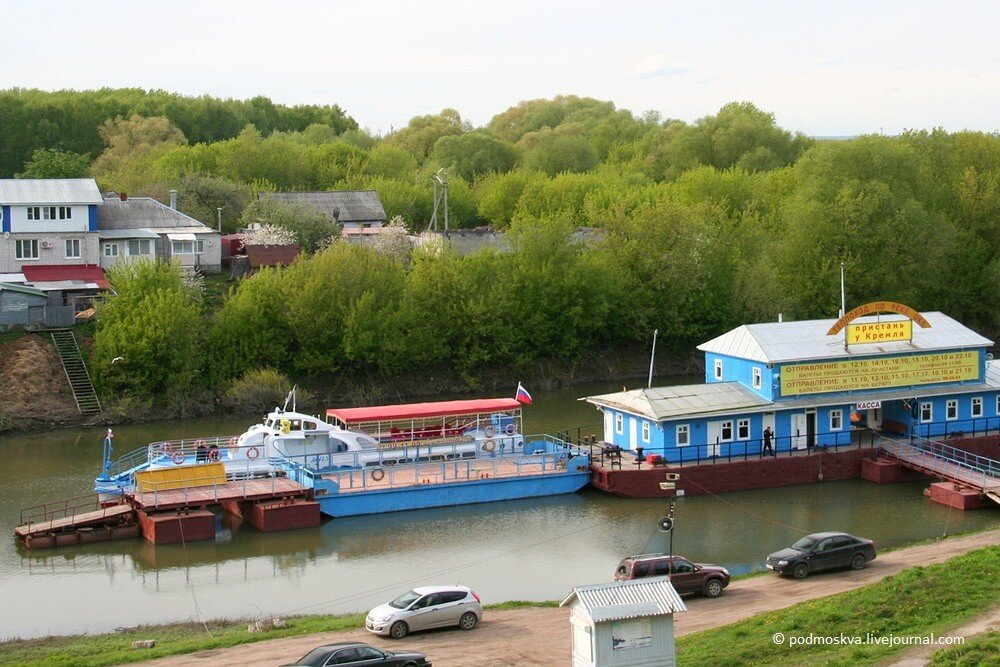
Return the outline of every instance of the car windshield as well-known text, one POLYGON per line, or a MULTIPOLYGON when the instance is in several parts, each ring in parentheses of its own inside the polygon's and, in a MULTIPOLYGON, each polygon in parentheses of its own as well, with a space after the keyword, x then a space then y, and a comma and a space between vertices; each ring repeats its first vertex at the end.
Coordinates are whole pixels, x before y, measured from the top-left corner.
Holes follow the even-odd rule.
POLYGON ((811 536, 806 537, 802 538, 791 545, 791 548, 801 551, 808 551, 812 549, 816 544, 817 540, 811 536))
POLYGON ((419 594, 412 590, 400 596, 388 604, 391 606, 398 609, 404 609, 421 597, 419 594))
POLYGON ((327 648, 316 648, 301 658, 298 662, 302 664, 320 664, 328 658, 331 650, 327 648))

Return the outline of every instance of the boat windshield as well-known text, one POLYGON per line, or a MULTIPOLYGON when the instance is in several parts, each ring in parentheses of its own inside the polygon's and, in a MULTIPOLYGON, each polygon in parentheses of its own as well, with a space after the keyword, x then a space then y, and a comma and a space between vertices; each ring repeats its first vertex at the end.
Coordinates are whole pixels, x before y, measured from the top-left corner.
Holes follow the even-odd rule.
POLYGON ((810 551, 816 544, 817 540, 810 536, 802 538, 791 545, 791 548, 801 551, 810 551))
POLYGON ((404 609, 421 597, 419 594, 412 590, 400 596, 388 604, 391 606, 398 609, 404 609))

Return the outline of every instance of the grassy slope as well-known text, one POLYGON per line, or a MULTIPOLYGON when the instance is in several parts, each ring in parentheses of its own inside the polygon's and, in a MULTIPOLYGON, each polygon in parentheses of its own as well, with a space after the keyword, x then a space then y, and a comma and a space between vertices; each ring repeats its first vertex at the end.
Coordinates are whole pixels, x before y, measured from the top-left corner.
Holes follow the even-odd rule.
POLYGON ((785 610, 761 614, 733 624, 683 637, 678 640, 678 662, 686 667, 701 666, 723 667, 731 665, 799 665, 803 664, 848 665, 871 664, 907 647, 876 644, 789 646, 789 637, 822 636, 865 636, 869 633, 878 637, 940 635, 1000 603, 1000 580, 995 576, 1000 569, 1000 547, 989 547, 968 553, 944 563, 905 570, 878 583, 846 593, 801 603, 785 610), (784 633, 784 644, 776 644, 773 640, 775 633, 784 633))

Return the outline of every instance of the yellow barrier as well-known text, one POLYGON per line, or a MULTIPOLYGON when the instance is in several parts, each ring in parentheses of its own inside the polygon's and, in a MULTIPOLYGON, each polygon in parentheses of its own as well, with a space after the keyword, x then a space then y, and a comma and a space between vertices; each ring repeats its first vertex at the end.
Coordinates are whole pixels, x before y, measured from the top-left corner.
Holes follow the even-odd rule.
POLYGON ((141 492, 164 491, 164 490, 206 486, 227 483, 224 464, 220 462, 202 464, 177 466, 168 468, 160 468, 137 472, 135 476, 137 490, 141 492))

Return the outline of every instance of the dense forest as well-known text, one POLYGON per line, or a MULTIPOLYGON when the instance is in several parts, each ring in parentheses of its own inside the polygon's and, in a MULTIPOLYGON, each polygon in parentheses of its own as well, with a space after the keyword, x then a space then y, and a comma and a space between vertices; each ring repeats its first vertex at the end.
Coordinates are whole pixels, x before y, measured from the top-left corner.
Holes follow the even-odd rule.
POLYGON ((426 229, 433 205, 432 173, 446 170, 452 225, 507 231, 513 252, 486 250, 462 257, 439 245, 356 247, 334 242, 283 270, 267 270, 237 285, 220 308, 210 308, 168 267, 123 270, 111 275, 119 297, 109 300, 99 326, 93 360, 105 390, 145 396, 186 395, 200 382, 218 385, 267 364, 298 375, 330 372, 392 375, 448 363, 472 380, 498 366, 526 367, 540 359, 580 360, 610 346, 644 341, 658 327, 668 346, 680 350, 746 322, 835 316, 839 307, 839 264, 846 265, 848 305, 883 298, 946 313, 991 336, 1000 332, 1000 140, 997 134, 916 130, 897 136, 870 135, 842 141, 818 141, 777 127, 774 116, 748 103, 732 103, 693 123, 667 119, 653 112, 638 116, 607 101, 571 96, 525 101, 499 113, 485 127, 474 127, 453 110, 416 118, 387 137, 374 137, 335 106, 282 108, 258 98, 243 103, 128 90, 87 93, 0 92, 0 118, 8 128, 9 108, 40 110, 18 136, 0 138, 4 169, 27 176, 93 175, 102 188, 161 197, 178 188, 183 211, 207 221, 221 205, 228 230, 246 221, 244 210, 261 190, 377 189, 390 218, 399 215, 413 232, 426 229), (198 332, 140 369, 109 365, 127 346, 158 350, 172 330, 198 332), (571 240, 580 226, 596 228, 587 243, 571 240))

